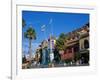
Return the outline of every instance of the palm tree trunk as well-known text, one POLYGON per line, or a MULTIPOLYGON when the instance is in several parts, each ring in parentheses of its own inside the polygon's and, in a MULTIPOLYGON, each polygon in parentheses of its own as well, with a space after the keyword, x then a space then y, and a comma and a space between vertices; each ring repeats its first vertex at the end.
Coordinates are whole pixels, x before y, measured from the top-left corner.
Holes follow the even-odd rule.
POLYGON ((28 66, 29 64, 29 68, 31 68, 32 60, 32 46, 31 48, 32 41, 33 40, 29 39, 29 61, 30 59, 28 66))
POLYGON ((29 51, 30 61, 32 58, 32 40, 30 38, 29 43, 29 51))

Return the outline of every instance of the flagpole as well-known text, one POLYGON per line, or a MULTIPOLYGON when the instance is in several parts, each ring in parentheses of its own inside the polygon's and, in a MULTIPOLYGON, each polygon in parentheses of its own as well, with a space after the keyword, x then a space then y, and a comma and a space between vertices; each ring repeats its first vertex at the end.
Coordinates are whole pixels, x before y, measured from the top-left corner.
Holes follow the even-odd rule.
POLYGON ((53 47, 52 42, 52 37, 53 33, 51 23, 52 25, 52 19, 50 19, 50 22, 49 22, 51 30, 50 33, 50 59, 52 66, 53 64, 54 55, 52 45, 53 47))

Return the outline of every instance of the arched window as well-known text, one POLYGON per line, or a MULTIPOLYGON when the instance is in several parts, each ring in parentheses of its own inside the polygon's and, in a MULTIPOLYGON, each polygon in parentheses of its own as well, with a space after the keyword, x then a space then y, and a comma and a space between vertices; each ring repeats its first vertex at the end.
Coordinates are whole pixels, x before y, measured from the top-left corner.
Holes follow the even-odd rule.
POLYGON ((89 48, 89 41, 88 40, 84 40, 84 47, 85 49, 89 48))

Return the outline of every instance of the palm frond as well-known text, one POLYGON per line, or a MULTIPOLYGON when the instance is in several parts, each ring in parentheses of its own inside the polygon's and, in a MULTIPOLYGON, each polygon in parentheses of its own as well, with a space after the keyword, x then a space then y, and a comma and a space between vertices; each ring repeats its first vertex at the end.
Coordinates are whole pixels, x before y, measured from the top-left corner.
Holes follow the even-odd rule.
POLYGON ((36 34, 35 29, 34 29, 31 27, 30 26, 24 34, 24 37, 30 39, 36 39, 36 34))

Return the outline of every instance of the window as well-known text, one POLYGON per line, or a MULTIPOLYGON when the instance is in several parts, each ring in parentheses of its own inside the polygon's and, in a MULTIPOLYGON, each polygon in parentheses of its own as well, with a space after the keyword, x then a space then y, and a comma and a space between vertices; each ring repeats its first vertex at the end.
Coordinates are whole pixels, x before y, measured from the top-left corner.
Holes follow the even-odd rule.
POLYGON ((89 41, 88 40, 84 40, 84 47, 85 49, 89 48, 89 41))

